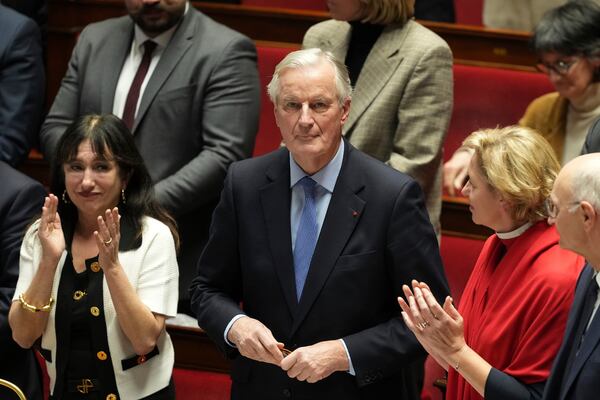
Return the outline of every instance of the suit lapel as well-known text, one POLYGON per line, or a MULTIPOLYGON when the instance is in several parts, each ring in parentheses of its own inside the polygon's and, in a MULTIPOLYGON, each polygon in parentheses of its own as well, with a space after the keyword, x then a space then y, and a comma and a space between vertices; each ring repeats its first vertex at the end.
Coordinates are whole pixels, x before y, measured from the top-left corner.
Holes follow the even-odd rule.
POLYGON ((355 85, 350 115, 344 127, 344 133, 351 132, 354 125, 379 93, 385 86, 395 72, 402 60, 403 56, 400 51, 410 26, 407 24, 406 28, 402 29, 395 25, 387 26, 382 33, 371 50, 363 66, 358 79, 355 85))
MULTIPOLYGON (((569 372, 561 394, 561 399, 567 393, 587 360, 600 341, 600 318, 598 310, 593 319, 585 336, 578 354, 575 358, 569 372)), ((580 282, 586 283, 578 290, 578 296, 573 305, 577 310, 576 317, 582 312, 583 303, 585 302, 585 296, 592 278, 593 271, 590 267, 580 278, 580 282)), ((570 323, 566 335, 574 335, 575 323, 579 318, 573 318, 574 322, 570 323)), ((569 351, 572 346, 576 346, 579 344, 572 341, 569 351)))
POLYGON ((101 113, 112 113, 116 88, 126 57, 129 55, 133 38, 134 25, 129 17, 124 17, 124 22, 117 27, 118 33, 115 37, 123 38, 123 40, 113 40, 108 48, 110 53, 98 55, 101 60, 107 60, 104 64, 101 80, 99 79, 101 91, 101 113))
POLYGON ((280 156, 267 170, 266 175, 270 183, 260 189, 260 197, 263 215, 266 223, 268 240, 274 261, 275 270, 281 285, 287 303, 291 313, 293 315, 297 307, 294 269, 292 252, 290 218, 291 193, 290 188, 289 155, 288 151, 280 148, 280 156))
POLYGON ((300 302, 294 316, 294 323, 290 337, 294 334, 301 324, 326 282, 338 258, 359 221, 366 203, 357 194, 364 186, 359 169, 355 169, 352 162, 352 148, 344 141, 346 147, 343 165, 337 180, 315 250, 300 302))
POLYGON ((135 135, 138 126, 158 92, 188 49, 190 48, 194 34, 198 12, 191 6, 182 22, 164 51, 144 91, 132 131, 135 135))

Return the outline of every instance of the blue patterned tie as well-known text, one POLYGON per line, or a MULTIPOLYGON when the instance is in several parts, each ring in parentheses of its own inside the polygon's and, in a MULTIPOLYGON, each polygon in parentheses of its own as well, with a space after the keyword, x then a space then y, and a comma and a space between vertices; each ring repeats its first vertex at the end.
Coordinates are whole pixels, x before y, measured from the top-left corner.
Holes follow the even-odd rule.
POLYGON ((304 190, 305 200, 301 215, 297 232, 293 257, 294 255, 295 278, 297 297, 299 302, 310 265, 312 257, 316 244, 318 236, 318 231, 316 211, 315 196, 316 182, 306 175, 298 183, 304 190))

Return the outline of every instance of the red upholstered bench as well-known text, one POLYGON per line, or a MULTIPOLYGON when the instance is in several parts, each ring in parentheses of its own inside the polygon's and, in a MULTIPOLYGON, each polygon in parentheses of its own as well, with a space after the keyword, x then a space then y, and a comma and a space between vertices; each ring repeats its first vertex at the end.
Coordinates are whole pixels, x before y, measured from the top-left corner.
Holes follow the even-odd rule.
POLYGON ((299 46, 277 44, 277 43, 261 42, 257 44, 258 68, 261 87, 261 109, 259 123, 259 129, 255 143, 254 156, 262 155, 274 150, 281 144, 281 138, 279 130, 276 125, 273 110, 273 106, 267 94, 266 87, 272 77, 276 65, 290 52, 299 49, 299 46))
POLYGON ((554 90, 546 75, 541 73, 495 68, 461 65, 457 63, 454 67, 454 107, 447 137, 444 147, 444 160, 448 160, 469 134, 478 129, 517 124, 531 101, 541 95, 554 90))
POLYGON ((173 377, 176 393, 176 398, 180 400, 230 400, 231 380, 228 374, 188 369, 174 368, 173 377))
POLYGON ((440 251, 451 293, 455 304, 458 304, 467 281, 484 244, 484 240, 467 238, 458 236, 442 235, 440 251))

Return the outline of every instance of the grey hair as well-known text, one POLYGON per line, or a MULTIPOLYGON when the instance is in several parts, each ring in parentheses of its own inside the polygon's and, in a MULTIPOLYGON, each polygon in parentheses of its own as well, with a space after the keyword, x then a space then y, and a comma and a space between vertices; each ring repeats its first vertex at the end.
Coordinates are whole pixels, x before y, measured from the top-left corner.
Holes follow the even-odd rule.
POLYGON ((336 91, 340 106, 350 99, 352 94, 352 88, 347 68, 343 63, 336 59, 332 53, 318 48, 313 48, 295 51, 288 54, 276 67, 272 78, 270 82, 267 86, 267 92, 273 104, 277 104, 277 100, 280 92, 280 76, 285 69, 305 68, 318 65, 323 62, 328 62, 334 69, 336 91))
POLYGON ((600 6, 591 0, 575 0, 546 12, 536 27, 532 39, 533 48, 538 55, 544 52, 556 52, 565 56, 582 55, 588 58, 595 58, 600 56, 600 6))
POLYGON ((587 201, 593 206, 596 211, 600 212, 600 168, 590 167, 592 168, 584 168, 578 169, 577 173, 572 175, 570 183, 573 199, 575 201, 587 201))

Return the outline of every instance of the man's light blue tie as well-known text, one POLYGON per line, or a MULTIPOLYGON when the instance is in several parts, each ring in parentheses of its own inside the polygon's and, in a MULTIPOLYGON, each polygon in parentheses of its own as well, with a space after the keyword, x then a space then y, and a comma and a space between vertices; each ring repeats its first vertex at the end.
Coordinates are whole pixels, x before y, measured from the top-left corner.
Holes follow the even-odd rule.
POLYGON ((293 255, 294 257, 295 279, 297 296, 298 302, 300 299, 318 237, 318 231, 316 211, 315 196, 316 182, 308 176, 306 176, 296 183, 301 185, 304 190, 305 196, 304 206, 301 215, 297 232, 293 255))

